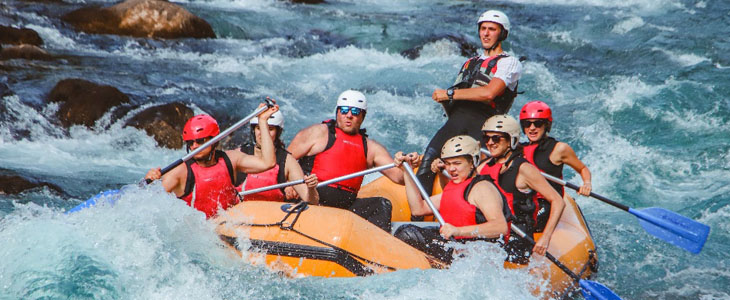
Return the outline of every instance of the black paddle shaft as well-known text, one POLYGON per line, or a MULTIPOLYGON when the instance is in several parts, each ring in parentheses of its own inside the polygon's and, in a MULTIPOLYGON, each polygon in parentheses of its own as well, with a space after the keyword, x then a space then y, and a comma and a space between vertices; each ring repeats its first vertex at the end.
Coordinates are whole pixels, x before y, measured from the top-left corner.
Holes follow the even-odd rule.
MULTIPOLYGON (((567 274, 576 281, 580 281, 581 278, 564 265, 556 258, 553 255, 546 251, 546 257, 567 274)), ((521 230, 516 226, 512 223, 512 231, 516 233, 521 237, 529 242, 531 246, 535 247, 533 246, 537 243, 532 239, 534 238, 528 236, 521 230)))
MULTIPOLYGON (((576 191, 580 191, 580 187, 572 183, 565 181, 561 179, 545 173, 544 171, 540 173, 548 180, 570 188, 576 191)), ((588 195, 613 206, 628 212, 630 208, 627 206, 609 199, 601 195, 592 192, 588 195)))
MULTIPOLYGON (((616 202, 605 197, 601 195, 591 192, 589 195, 592 197, 611 205, 618 208, 628 212, 629 211, 629 207, 620 203, 616 202)), ((572 183, 566 181, 565 186, 566 186, 577 191, 581 188, 572 183)))

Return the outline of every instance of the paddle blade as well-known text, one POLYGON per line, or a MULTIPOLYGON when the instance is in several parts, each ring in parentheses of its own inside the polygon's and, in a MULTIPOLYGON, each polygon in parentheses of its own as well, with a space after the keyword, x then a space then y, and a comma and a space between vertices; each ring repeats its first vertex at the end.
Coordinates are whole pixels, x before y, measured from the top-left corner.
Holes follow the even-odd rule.
POLYGON ((121 195, 121 190, 107 190, 109 191, 104 191, 92 197, 73 208, 64 213, 68 214, 80 211, 84 209, 95 205, 98 203, 108 203, 112 204, 118 200, 121 195))
POLYGON ((611 290, 599 283, 588 280, 580 279, 579 283, 582 289, 581 291, 583 295, 586 300, 594 300, 592 299, 601 300, 621 300, 621 298, 611 290))
POLYGON ((703 247, 709 234, 710 228, 709 226, 686 217, 665 209, 656 207, 653 207, 640 210, 630 209, 628 211, 639 218, 640 225, 649 233, 669 243, 695 254, 699 253, 703 247))

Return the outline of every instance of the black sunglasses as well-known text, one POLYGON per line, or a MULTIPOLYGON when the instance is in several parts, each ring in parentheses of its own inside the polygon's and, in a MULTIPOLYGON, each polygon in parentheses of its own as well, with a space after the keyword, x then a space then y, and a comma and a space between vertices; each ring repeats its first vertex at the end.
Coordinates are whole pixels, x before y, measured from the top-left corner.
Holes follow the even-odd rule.
POLYGON ((520 122, 522 127, 525 128, 529 128, 534 124, 535 127, 538 128, 545 126, 547 124, 547 120, 543 119, 539 119, 534 121, 526 120, 521 120, 520 122))
POLYGON ((185 141, 186 145, 188 148, 192 147, 193 143, 198 143, 196 144, 201 145, 210 140, 210 137, 204 137, 206 138, 202 138, 191 140, 189 140, 185 141))
POLYGON ((489 142, 490 139, 493 143, 499 143, 499 141, 503 138, 507 139, 506 138, 504 135, 499 135, 501 134, 496 135, 492 135, 484 134, 484 138, 483 140, 485 144, 489 142))

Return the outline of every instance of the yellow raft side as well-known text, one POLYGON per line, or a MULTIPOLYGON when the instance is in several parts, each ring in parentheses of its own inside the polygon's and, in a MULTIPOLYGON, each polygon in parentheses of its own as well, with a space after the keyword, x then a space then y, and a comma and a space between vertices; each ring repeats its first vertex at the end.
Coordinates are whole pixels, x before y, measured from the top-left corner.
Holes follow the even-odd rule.
MULTIPOLYGON (((291 230, 286 230, 278 226, 248 226, 248 224, 273 224, 282 220, 287 213, 282 210, 283 202, 246 201, 228 210, 214 221, 219 224, 216 230, 223 240, 236 251, 248 249, 236 249, 235 242, 239 236, 245 237, 244 242, 250 241, 253 245, 266 250, 265 262, 270 268, 295 276, 347 277, 384 273, 397 270, 417 268, 424 269, 433 267, 426 255, 358 216, 346 210, 319 206, 309 206, 302 212, 291 230), (298 231, 311 237, 307 237, 294 231, 298 231)), ((291 225, 297 215, 293 214, 284 221, 285 225, 291 225)), ((253 255, 248 258, 255 262, 257 256, 253 255)))
MULTIPOLYGON (((557 227, 552 237, 548 251, 575 273, 584 278, 589 278, 594 270, 589 266, 597 264, 596 248, 584 218, 576 202, 566 193, 564 197, 566 204, 563 214, 557 227)), ((369 197, 380 196, 389 199, 393 204, 392 221, 397 222, 410 221, 410 211, 407 201, 404 187, 391 182, 387 177, 382 176, 366 185, 360 191, 357 197, 369 197)), ((550 292, 543 295, 557 294, 561 295, 573 288, 575 284, 572 279, 555 265, 545 259, 545 265, 550 267, 546 270, 533 267, 531 262, 531 272, 536 275, 549 280, 550 292)), ((433 194, 441 193, 441 188, 438 179, 434 186, 433 194)), ((541 232, 534 236, 535 240, 539 239, 541 232)), ((541 260, 534 255, 532 261, 541 260)), ((509 268, 517 266, 504 265, 509 268)))

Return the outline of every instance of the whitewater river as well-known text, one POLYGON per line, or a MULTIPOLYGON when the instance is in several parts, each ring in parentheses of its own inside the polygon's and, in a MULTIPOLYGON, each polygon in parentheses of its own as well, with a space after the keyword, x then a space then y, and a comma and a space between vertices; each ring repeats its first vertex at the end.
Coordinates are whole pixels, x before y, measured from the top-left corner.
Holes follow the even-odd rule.
MULTIPOLYGON (((58 106, 46 104, 46 94, 63 78, 81 78, 116 87, 142 108, 177 101, 220 119, 224 128, 251 112, 266 95, 278 100, 287 119, 283 139, 288 142, 299 129, 333 116, 334 98, 348 87, 364 91, 370 101, 364 128, 390 151, 421 151, 444 120, 441 106, 429 99, 433 89, 449 87, 464 59, 457 44, 438 37, 458 36, 477 47, 476 17, 487 9, 501 9, 509 15, 513 29, 504 47, 510 54, 527 57, 512 115, 528 100, 543 100, 552 106, 555 119, 551 135, 570 144, 593 173, 593 190, 634 208, 664 207, 713 227, 704 250, 696 256, 648 235, 633 216, 590 198, 577 197, 599 248, 600 270, 594 280, 607 286, 626 299, 730 299, 730 109, 730 2, 719 0, 540 0, 490 1, 352 0, 305 6, 276 0, 195 0, 175 2, 210 22, 218 39, 159 40, 79 33, 60 20, 60 15, 86 5, 114 3, 89 0, 33 1, 3 0, 0 4, 0 24, 27 27, 40 33, 46 50, 58 58, 50 61, 0 60, 0 81, 14 92, 0 99, 0 172, 34 178, 58 185, 65 193, 42 188, 15 195, 0 195, 0 299, 298 299, 523 299, 533 297, 525 290, 526 273, 495 268, 501 258, 485 245, 472 246, 486 254, 459 259, 450 270, 401 271, 385 275, 347 279, 287 279, 247 264, 224 248, 205 217, 164 192, 158 184, 130 191, 116 206, 95 208, 67 217, 63 212, 98 192, 137 182, 152 166, 164 166, 184 155, 186 151, 161 148, 141 130, 121 127, 132 113, 115 122, 108 115, 91 127, 61 128, 54 116, 58 106), (399 52, 425 44, 419 58, 410 60, 399 52)), ((567 169, 566 178, 579 183, 581 178, 567 169)))

